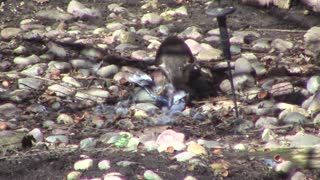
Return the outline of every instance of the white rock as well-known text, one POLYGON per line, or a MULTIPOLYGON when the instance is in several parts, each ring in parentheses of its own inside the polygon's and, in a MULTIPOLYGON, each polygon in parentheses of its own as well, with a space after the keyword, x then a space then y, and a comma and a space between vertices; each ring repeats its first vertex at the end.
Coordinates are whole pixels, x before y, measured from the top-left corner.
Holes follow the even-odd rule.
POLYGON ((62 78, 62 81, 73 86, 78 88, 81 87, 81 83, 72 77, 68 76, 66 76, 62 78))
POLYGON ((110 161, 108 160, 103 160, 99 162, 98 165, 99 170, 106 170, 110 169, 111 165, 110 166, 110 161))
POLYGON ((157 174, 150 170, 146 170, 144 173, 144 178, 147 180, 162 180, 162 178, 157 174))
POLYGON ((121 178, 122 175, 120 173, 116 172, 111 172, 113 173, 109 173, 105 175, 104 176, 104 180, 123 180, 125 179, 121 178))
POLYGON ((91 9, 87 8, 81 3, 77 1, 73 0, 71 1, 70 1, 67 8, 67 12, 72 14, 77 17, 83 18, 84 17, 91 17, 89 18, 100 17, 101 15, 101 13, 96 9, 91 9))
POLYGON ((54 84, 50 86, 49 85, 48 90, 55 92, 57 96, 59 96, 64 97, 73 95, 75 93, 75 89, 67 85, 58 84, 54 84))
POLYGON ((279 165, 278 163, 275 169, 276 172, 282 174, 287 174, 291 173, 294 169, 294 164, 290 161, 285 161, 281 162, 279 165))
POLYGON ((92 88, 93 89, 86 90, 82 90, 78 91, 75 95, 75 97, 84 100, 90 100, 98 102, 104 102, 106 98, 107 98, 111 95, 110 94, 107 90, 92 88))
POLYGON ((195 153, 191 152, 182 152, 178 154, 173 157, 179 162, 184 162, 192 159, 192 158, 197 156, 195 153))
POLYGON ((61 143, 68 144, 69 140, 68 136, 64 135, 52 135, 54 136, 49 136, 45 138, 45 141, 51 143, 61 143))
POLYGON ((82 173, 78 171, 73 171, 69 172, 67 176, 67 180, 79 180, 81 176, 82 173))
POLYGON ((159 14, 155 13, 147 13, 146 15, 145 13, 141 19, 141 23, 144 24, 150 23, 151 24, 159 24, 163 19, 159 14))
POLYGON ((289 41, 287 41, 280 39, 276 39, 272 41, 271 46, 275 48, 281 52, 283 52, 289 50, 293 48, 293 43, 289 41))
POLYGON ((245 144, 241 143, 237 144, 233 147, 234 150, 243 151, 247 150, 247 148, 245 144))
POLYGON ((189 175, 182 180, 196 180, 198 179, 192 176, 189 175))
POLYGON ((85 159, 77 161, 74 165, 74 169, 77 170, 88 170, 89 168, 93 166, 93 160, 91 159, 85 159))
POLYGON ((182 6, 176 9, 175 10, 175 15, 184 16, 188 16, 187 8, 184 6, 182 6))
POLYGON ((27 134, 29 134, 33 136, 36 141, 37 142, 41 142, 45 139, 44 138, 42 131, 38 128, 36 128, 34 129, 27 134))
POLYGON ((313 76, 308 80, 307 85, 307 87, 306 87, 308 91, 312 94, 313 94, 318 90, 320 89, 320 76, 313 76))
POLYGON ((119 30, 120 29, 124 29, 125 27, 126 26, 119 22, 109 22, 111 23, 107 23, 106 28, 111 31, 119 30))
POLYGON ((127 12, 127 9, 115 3, 110 4, 108 6, 108 10, 112 11, 110 12, 118 13, 122 13, 127 12))
POLYGON ((187 44, 191 51, 193 55, 195 55, 199 53, 202 48, 200 44, 201 43, 199 43, 196 41, 192 39, 188 39, 184 42, 187 44))
POLYGON ((73 124, 74 122, 73 118, 69 115, 64 113, 62 113, 58 115, 57 120, 56 118, 57 123, 69 124, 73 124))

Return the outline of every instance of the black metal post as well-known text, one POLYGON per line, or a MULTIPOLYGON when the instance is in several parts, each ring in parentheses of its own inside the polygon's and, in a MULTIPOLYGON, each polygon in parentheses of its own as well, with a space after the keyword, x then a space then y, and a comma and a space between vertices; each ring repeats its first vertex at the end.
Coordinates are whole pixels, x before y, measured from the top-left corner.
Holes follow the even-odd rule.
POLYGON ((230 45, 228 32, 227 28, 226 17, 227 15, 232 13, 236 10, 235 9, 234 7, 227 7, 223 8, 217 7, 219 8, 208 9, 206 12, 206 14, 217 18, 220 32, 220 38, 223 51, 224 58, 227 62, 228 68, 228 72, 231 85, 231 89, 233 94, 233 98, 236 116, 237 119, 239 119, 239 113, 238 109, 237 102, 234 85, 233 80, 233 76, 231 71, 231 67, 230 63, 231 59, 230 45))

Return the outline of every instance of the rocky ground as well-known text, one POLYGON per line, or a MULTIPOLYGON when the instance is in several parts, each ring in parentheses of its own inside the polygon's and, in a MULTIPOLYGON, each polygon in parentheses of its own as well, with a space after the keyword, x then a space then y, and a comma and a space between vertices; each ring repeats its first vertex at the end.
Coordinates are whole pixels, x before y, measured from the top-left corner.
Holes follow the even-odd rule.
POLYGON ((233 2, 238 11, 228 17, 234 78, 241 121, 236 121, 230 86, 220 45, 219 32, 216 20, 207 16, 205 12, 211 2, 206 0, 184 1, 173 1, 158 0, 134 1, 130 0, 60 1, 41 0, 25 1, 0 1, 0 92, 0 179, 213 179, 217 178, 234 179, 316 179, 320 175, 318 154, 320 110, 319 97, 320 80, 318 62, 320 38, 319 17, 301 6, 295 6, 289 11, 271 7, 267 9, 246 6, 233 2), (170 35, 177 35, 185 40, 201 67, 203 77, 207 78, 210 88, 202 91, 180 112, 175 112, 156 106, 151 96, 129 79, 137 73, 146 73, 152 76, 155 69, 153 63, 156 51, 162 41, 170 35))

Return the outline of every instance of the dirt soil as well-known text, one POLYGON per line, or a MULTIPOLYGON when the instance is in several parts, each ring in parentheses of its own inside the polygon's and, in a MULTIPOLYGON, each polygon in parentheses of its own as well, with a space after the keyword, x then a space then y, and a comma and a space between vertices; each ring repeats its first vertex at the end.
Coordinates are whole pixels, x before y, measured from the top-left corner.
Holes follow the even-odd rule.
MULTIPOLYGON (((141 175, 145 171, 147 167, 154 170, 159 175, 167 180, 182 179, 190 174, 198 179, 215 179, 215 175, 210 169, 197 167, 196 169, 192 169, 188 164, 178 163, 172 159, 172 154, 168 153, 152 153, 140 152, 134 153, 122 152, 113 147, 105 147, 105 145, 99 145, 95 151, 78 151, 53 153, 53 155, 41 157, 41 153, 48 150, 43 149, 39 156, 29 156, 21 157, 20 161, 5 159, 0 159, 0 179, 65 179, 67 173, 73 169, 74 162, 79 159, 79 156, 85 154, 93 158, 95 163, 102 159, 109 159, 113 162, 117 162, 121 160, 133 161, 139 163, 135 166, 121 167, 115 166, 110 170, 122 173, 126 179, 142 179, 141 175), (177 168, 168 168, 173 165, 177 165, 177 168)), ((300 30, 304 30, 318 23, 316 16, 311 16, 305 17, 302 15, 303 7, 296 6, 290 11, 281 10, 271 7, 267 9, 240 5, 236 2, 237 11, 228 18, 229 28, 233 30, 281 29, 300 30)), ((249 154, 237 154, 233 152, 228 152, 221 156, 211 153, 207 159, 208 162, 228 161, 230 166, 227 179, 286 179, 286 177, 276 174, 267 167, 262 158, 254 157, 249 154)), ((183 132, 188 135, 187 139, 203 138, 215 140, 219 139, 222 142, 236 142, 240 139, 247 139, 248 143, 254 141, 259 132, 248 135, 241 135, 235 134, 232 130, 221 127, 223 120, 217 118, 204 124, 198 124, 193 121, 189 121, 179 122, 169 128, 183 132)), ((50 0, 42 4, 29 0, 13 0, 5 1, 1 0, 5 5, 0 13, 0 29, 10 26, 19 27, 19 23, 21 19, 32 18, 34 13, 42 9, 53 9, 57 6, 65 10, 69 2, 66 0, 56 1, 50 0), (24 3, 23 7, 20 3, 24 3)), ((205 5, 204 1, 198 0, 187 2, 190 16, 183 25, 178 24, 173 31, 180 32, 189 26, 196 25, 202 28, 205 32, 217 26, 210 18, 203 18, 205 5)), ((130 9, 131 12, 138 11, 141 5, 140 1, 126 0, 82 0, 81 2, 89 7, 98 7, 103 14, 108 12, 107 8, 107 4, 113 2, 118 2, 124 7, 130 9)), ((86 137, 98 137, 103 132, 100 130, 84 130, 86 125, 80 123, 73 127, 71 131, 75 134, 72 138, 72 143, 79 143, 80 140, 86 137)), ((293 33, 289 35, 286 32, 261 30, 262 35, 280 38, 290 36, 300 41, 303 37, 303 33, 293 33)), ((93 169, 84 172, 82 176, 87 178, 103 176, 103 172, 93 169)), ((317 179, 320 175, 320 171, 310 170, 298 167, 303 172, 310 177, 317 179)), ((38 121, 46 117, 39 117, 39 120, 35 119, 28 123, 22 121, 22 126, 31 129, 39 125, 38 121)), ((96 20, 88 20, 88 24, 104 26, 105 22, 104 18, 96 20)), ((167 3, 167 0, 160 0, 162 4, 161 8, 177 6, 175 3, 167 3)), ((30 44, 30 42, 21 42, 21 43, 30 45, 31 51, 37 51, 37 46, 41 45, 41 41, 37 44, 30 44)), ((91 111, 91 108, 85 109, 85 108, 73 113, 80 115, 87 111, 91 111)), ((11 152, 11 155, 20 154, 29 151, 22 148, 21 152, 11 152)), ((117 126, 111 127, 108 131, 119 130, 117 126)), ((25 102, 18 105, 25 108, 29 103, 25 102)), ((134 133, 140 132, 144 129, 136 129, 130 132, 134 133)), ((4 59, 12 57, 10 54, 3 54, 4 59)), ((64 109, 63 112, 68 112, 68 109, 64 109)))

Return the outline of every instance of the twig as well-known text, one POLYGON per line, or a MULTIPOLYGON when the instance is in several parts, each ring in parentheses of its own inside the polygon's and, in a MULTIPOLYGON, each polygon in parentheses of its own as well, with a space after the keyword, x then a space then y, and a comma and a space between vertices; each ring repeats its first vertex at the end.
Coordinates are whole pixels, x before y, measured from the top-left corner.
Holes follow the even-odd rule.
POLYGON ((304 30, 296 30, 282 29, 265 29, 261 28, 263 29, 257 29, 255 30, 261 31, 265 31, 280 32, 295 33, 305 33, 308 31, 304 30))

